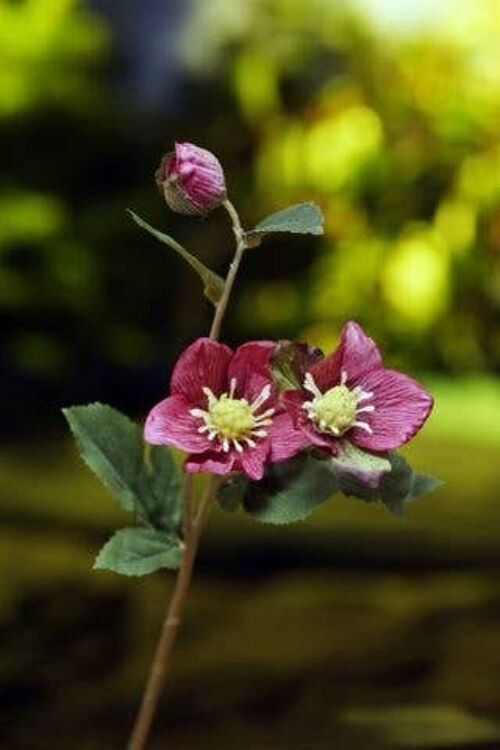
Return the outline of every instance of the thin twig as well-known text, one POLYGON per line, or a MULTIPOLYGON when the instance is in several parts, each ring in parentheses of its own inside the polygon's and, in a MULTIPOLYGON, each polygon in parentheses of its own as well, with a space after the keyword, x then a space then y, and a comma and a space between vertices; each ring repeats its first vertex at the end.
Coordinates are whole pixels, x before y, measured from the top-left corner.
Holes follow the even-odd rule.
MULTIPOLYGON (((128 746, 128 750, 144 750, 146 745, 164 684, 169 671, 172 651, 182 619, 196 556, 202 532, 221 481, 219 477, 212 476, 211 480, 202 497, 196 515, 194 510, 192 477, 188 474, 185 481, 183 504, 183 527, 185 546, 172 597, 169 603, 147 683, 128 746)), ((227 199, 223 204, 231 219, 236 241, 236 250, 225 281, 223 292, 216 308, 209 335, 213 339, 218 339, 220 330, 240 263, 247 245, 239 217, 232 203, 227 199)))

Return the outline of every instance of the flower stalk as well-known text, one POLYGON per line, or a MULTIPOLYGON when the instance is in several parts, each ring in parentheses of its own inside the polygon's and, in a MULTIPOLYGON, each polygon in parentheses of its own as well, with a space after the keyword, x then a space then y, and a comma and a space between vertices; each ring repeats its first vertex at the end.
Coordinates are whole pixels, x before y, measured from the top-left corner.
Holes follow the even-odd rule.
MULTIPOLYGON (((222 478, 213 475, 201 499, 197 511, 194 509, 192 476, 188 474, 185 480, 183 510, 183 527, 185 547, 175 584, 173 593, 168 605, 147 682, 128 745, 128 750, 144 750, 147 742, 163 688, 170 669, 171 658, 178 631, 181 624, 196 558, 203 529, 207 520, 222 478)), ((247 245, 239 216, 233 204, 227 199, 222 203, 231 219, 236 242, 236 250, 226 278, 222 295, 217 305, 209 334, 210 339, 217 340, 242 258, 247 245)))

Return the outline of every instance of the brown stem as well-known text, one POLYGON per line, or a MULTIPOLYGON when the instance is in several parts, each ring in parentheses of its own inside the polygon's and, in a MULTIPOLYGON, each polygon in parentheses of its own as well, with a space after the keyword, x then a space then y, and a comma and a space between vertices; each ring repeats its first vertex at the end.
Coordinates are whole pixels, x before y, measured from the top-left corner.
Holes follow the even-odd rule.
POLYGON ((227 275, 222 295, 217 305, 211 328, 209 334, 210 338, 216 339, 219 337, 222 321, 225 314, 235 279, 245 250, 247 246, 244 234, 239 217, 232 203, 228 199, 223 204, 231 218, 236 241, 236 250, 227 275))
POLYGON ((181 622, 192 574, 195 559, 202 531, 208 516, 209 512, 218 484, 216 480, 212 480, 202 499, 196 516, 190 526, 182 561, 176 581, 174 591, 168 607, 154 657, 149 677, 128 746, 128 750, 144 750, 170 664, 170 656, 175 642, 178 629, 181 622))
MULTIPOLYGON (((169 603, 147 683, 128 746, 128 750, 144 750, 147 742, 162 690, 170 667, 171 655, 183 614, 201 534, 206 521, 220 482, 218 478, 213 477, 200 502, 197 514, 193 516, 192 477, 188 475, 185 482, 183 504, 183 526, 185 546, 172 597, 169 603)), ((238 269, 247 245, 242 227, 236 210, 230 201, 226 199, 224 206, 230 215, 236 240, 236 250, 226 278, 222 295, 217 305, 209 335, 213 340, 218 338, 238 269)))

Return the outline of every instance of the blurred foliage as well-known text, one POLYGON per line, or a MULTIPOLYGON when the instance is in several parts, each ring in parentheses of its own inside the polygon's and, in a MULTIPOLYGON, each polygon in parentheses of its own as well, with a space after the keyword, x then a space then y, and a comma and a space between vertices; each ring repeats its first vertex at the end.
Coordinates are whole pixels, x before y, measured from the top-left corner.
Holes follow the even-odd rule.
POLYGON ((242 0, 230 4, 195 2, 196 13, 183 41, 186 58, 198 74, 229 76, 241 112, 255 136, 254 184, 260 201, 273 206, 307 196, 325 207, 328 233, 304 280, 301 274, 284 288, 273 281, 258 282, 244 302, 242 318, 278 333, 283 321, 271 301, 276 294, 303 333, 328 346, 345 317, 357 317, 417 365, 463 372, 500 364, 500 49, 500 7, 494 0, 432 3, 372 1, 333 2, 319 0, 309 3, 269 0, 249 4, 242 0))
POLYGON ((288 203, 313 199, 326 211, 326 236, 294 241, 276 237, 249 254, 238 288, 239 300, 224 330, 230 342, 253 336, 300 336, 329 349, 346 318, 357 318, 380 340, 393 366, 452 374, 499 370, 500 359, 500 9, 495 0, 391 3, 387 0, 288 0, 167 2, 160 18, 149 14, 149 7, 131 4, 125 15, 75 0, 0 0, 0 139, 7 144, 0 185, 0 318, 4 425, 12 416, 15 404, 42 426, 58 404, 99 398, 129 410, 145 410, 151 402, 150 389, 162 387, 168 366, 186 342, 204 331, 210 312, 189 272, 150 238, 141 236, 125 214, 126 207, 137 209, 152 224, 171 233, 218 273, 226 270, 232 238, 222 211, 203 222, 170 214, 157 194, 152 177, 162 152, 177 138, 196 141, 216 151, 226 167, 230 189, 247 227, 288 203), (165 43, 163 77, 178 84, 167 93, 159 80, 155 105, 146 108, 129 81, 139 52, 153 70, 152 30, 171 27, 173 17, 180 18, 178 38, 165 43))

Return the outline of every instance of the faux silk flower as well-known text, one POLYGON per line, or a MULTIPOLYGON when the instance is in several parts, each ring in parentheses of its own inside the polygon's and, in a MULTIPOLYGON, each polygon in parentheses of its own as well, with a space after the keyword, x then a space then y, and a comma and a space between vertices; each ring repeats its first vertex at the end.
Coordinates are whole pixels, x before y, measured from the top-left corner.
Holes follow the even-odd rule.
MULTIPOLYGON (((345 439, 363 449, 380 452, 396 449, 412 438, 425 422, 433 406, 433 400, 430 394, 416 381, 404 374, 384 367, 380 353, 375 343, 357 323, 350 321, 342 328, 340 346, 330 355, 311 365, 302 375, 302 388, 283 393, 283 402, 292 418, 294 427, 302 432, 304 448, 312 444, 334 455, 338 452, 339 439, 345 439)), ((297 439, 292 429, 289 437, 296 445, 297 439)))
POLYGON ((224 172, 218 159, 209 151, 190 143, 175 143, 175 150, 164 157, 156 173, 155 178, 158 186, 163 194, 167 204, 174 211, 184 214, 196 214, 203 215, 217 208, 226 199, 226 189, 224 172))
POLYGON ((208 338, 200 338, 188 347, 178 360, 171 377, 171 395, 155 406, 147 417, 144 432, 145 440, 153 445, 171 445, 188 453, 185 465, 186 472, 209 472, 217 474, 243 472, 254 480, 262 479, 265 463, 285 460, 296 453, 302 444, 302 434, 293 428, 290 415, 279 405, 277 389, 269 369, 269 362, 276 345, 268 341, 249 342, 241 346, 234 352, 226 345, 208 338))

